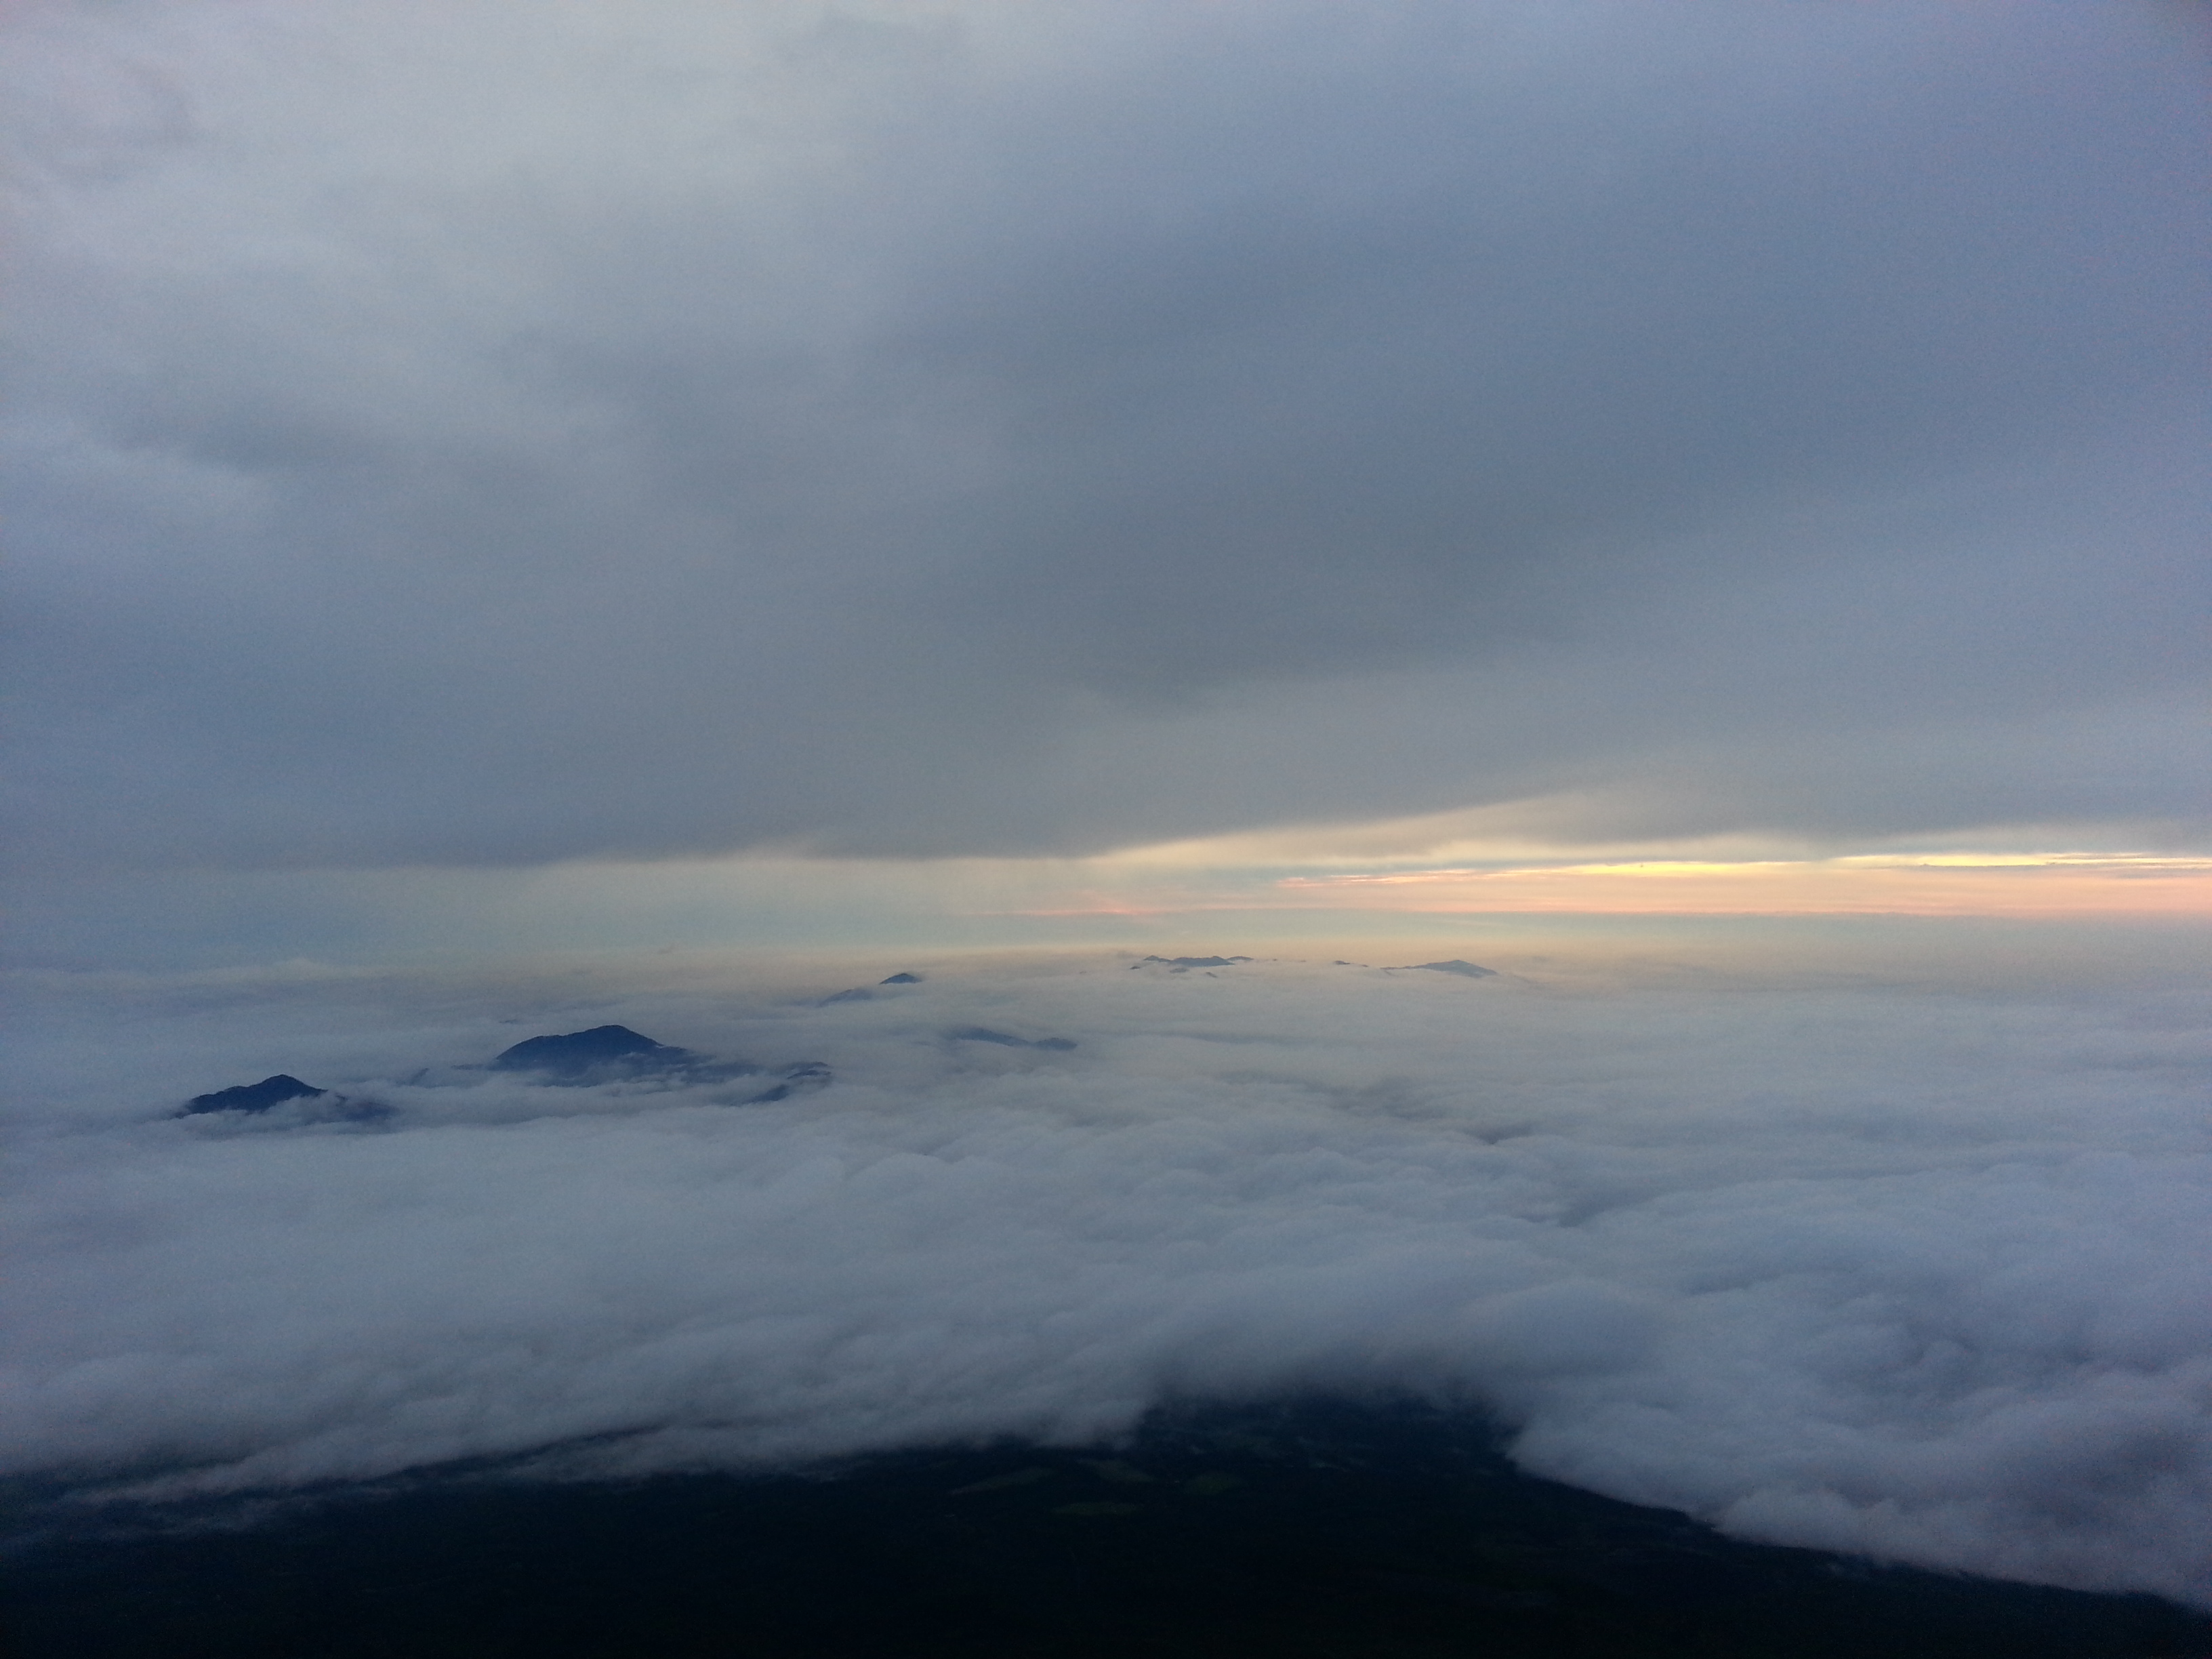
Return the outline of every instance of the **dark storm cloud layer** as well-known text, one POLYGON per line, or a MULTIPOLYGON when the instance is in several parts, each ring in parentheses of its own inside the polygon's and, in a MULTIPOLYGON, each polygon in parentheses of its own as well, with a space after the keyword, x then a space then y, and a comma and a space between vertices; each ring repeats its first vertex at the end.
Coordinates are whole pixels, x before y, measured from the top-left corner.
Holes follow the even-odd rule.
POLYGON ((160 1492, 278 1489, 571 1443, 555 1474, 750 1465, 960 1438, 1112 1437, 1162 1401, 1409 1389, 1496 1413, 1528 1468, 1629 1498, 1688 1509, 1747 1535, 2212 1605, 2212 1238, 2202 1003, 2153 976, 1843 985, 1826 954, 1729 986, 1710 971, 1613 981, 1233 961, 1212 970, 1087 958, 1006 971, 932 968, 921 981, 825 1004, 833 979, 744 994, 696 965, 648 990, 574 962, 509 982, 314 970, 49 979, 20 1063, 40 1104, 15 1115, 0 1468, 160 1492), (505 1072, 464 1071, 523 1036, 614 1023, 721 1057, 829 1060, 837 1081, 806 1097, 745 1106, 732 1084, 555 1086, 505 1072), (168 1116, 190 1092, 282 1068, 389 1114, 168 1116))
POLYGON ((167 3, 13 13, 18 605, 30 844, 64 862, 478 861, 724 848, 780 838, 884 853, 1085 848, 1283 820, 1390 815, 1575 789, 1600 827, 1895 831, 2002 821, 2184 819, 2192 564, 2208 516, 2197 376, 2207 310, 2202 40, 2183 12, 2149 7, 1080 6, 288 6, 167 3))

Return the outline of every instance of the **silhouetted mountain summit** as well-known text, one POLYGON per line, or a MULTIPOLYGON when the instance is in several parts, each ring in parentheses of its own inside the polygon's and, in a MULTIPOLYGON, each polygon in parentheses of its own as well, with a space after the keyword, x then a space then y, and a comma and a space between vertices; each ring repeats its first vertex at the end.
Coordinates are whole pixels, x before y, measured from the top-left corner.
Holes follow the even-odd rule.
POLYGON ((1498 971, 1480 966, 1460 958, 1425 963, 1404 965, 1400 970, 1433 970, 1473 978, 1496 976, 1498 971))
MULTIPOLYGON (((854 988, 841 991, 823 999, 820 1006, 826 1006, 840 1003, 863 1002, 875 1000, 876 990, 865 988, 854 988)), ((911 972, 901 971, 878 981, 878 988, 921 984, 923 976, 911 972)))
MULTIPOLYGON (((726 1084, 737 1078, 759 1075, 762 1066, 740 1060, 718 1060, 687 1048, 660 1043, 622 1025, 607 1025, 578 1032, 534 1037, 512 1046, 489 1062, 489 1070, 534 1073, 540 1082, 580 1086, 651 1079, 672 1086, 726 1084)), ((778 1081, 761 1093, 748 1097, 745 1104, 775 1102, 827 1085, 832 1075, 828 1066, 811 1060, 781 1069, 778 1081)))
POLYGON ((237 1085, 191 1098, 179 1115, 234 1110, 259 1113, 293 1099, 323 1097, 327 1092, 288 1074, 276 1074, 252 1085, 237 1085))
POLYGON ((536 1036, 508 1048, 490 1062, 491 1070, 544 1072, 565 1078, 596 1073, 640 1075, 690 1065, 702 1058, 690 1050, 658 1042, 623 1026, 611 1024, 579 1032, 536 1036))

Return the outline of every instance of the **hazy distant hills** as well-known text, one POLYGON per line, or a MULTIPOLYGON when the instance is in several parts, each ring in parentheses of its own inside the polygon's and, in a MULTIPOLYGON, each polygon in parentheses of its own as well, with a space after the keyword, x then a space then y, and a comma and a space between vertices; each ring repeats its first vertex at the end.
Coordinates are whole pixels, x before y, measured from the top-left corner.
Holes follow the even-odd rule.
POLYGON ((1074 1040, 1060 1036, 1028 1039, 985 1027, 971 1026, 959 1029, 947 1034, 951 1041, 981 1042, 1006 1047, 1062 1051, 1073 1050, 1079 1046, 1074 1040))
MULTIPOLYGON (((748 1061, 720 1060, 681 1047, 661 1043, 625 1026, 612 1024, 580 1031, 534 1036, 506 1048, 484 1066, 458 1068, 462 1072, 511 1073, 542 1085, 586 1087, 627 1082, 649 1082, 675 1087, 762 1076, 768 1069, 748 1061)), ((194 1116, 220 1112, 261 1115, 294 1102, 327 1101, 331 1106, 316 1115, 367 1117, 384 1115, 390 1109, 315 1086, 288 1074, 277 1074, 254 1085, 236 1085, 194 1097, 174 1115, 194 1116)), ((830 1067, 817 1060, 781 1067, 771 1085, 737 1103, 765 1103, 823 1086, 831 1080, 830 1067)), ((416 1073, 410 1082, 437 1081, 428 1070, 416 1073)))
MULTIPOLYGON (((759 1091, 723 1103, 768 1103, 821 1088, 834 1079, 830 1065, 811 1060, 773 1069, 744 1060, 720 1058, 655 1040, 626 1025, 611 1024, 575 1031, 533 1036, 512 1045, 483 1065, 419 1069, 404 1080, 413 1087, 479 1082, 486 1073, 503 1073, 540 1086, 586 1088, 616 1085, 643 1085, 673 1089, 772 1077, 759 1091)), ((369 1120, 388 1115, 391 1109, 377 1101, 355 1098, 282 1073, 255 1083, 233 1085, 194 1097, 173 1115, 179 1117, 234 1114, 259 1118, 288 1106, 306 1121, 369 1120)), ((1076 1039, 1060 1035, 1024 1036, 979 1024, 939 1029, 943 1042, 1048 1053, 1068 1053, 1079 1047, 1076 1039)), ((1251 966, 1256 959, 1242 955, 1147 956, 1128 965, 1133 971, 1176 975, 1251 966)), ((847 988, 822 1000, 821 1007, 900 997, 923 981, 923 975, 902 970, 868 987, 847 988)), ((1384 972, 1436 971, 1468 979, 1498 978, 1498 971, 1457 958, 1386 969, 1384 972)))
MULTIPOLYGON (((1132 969, 1163 969, 1170 973, 1186 973, 1194 969, 1210 970, 1249 963, 1255 959, 1243 956, 1218 956, 1165 957, 1150 954, 1131 965, 1132 969)), ((1470 978, 1497 977, 1498 971, 1459 958, 1418 964, 1404 964, 1384 971, 1434 970, 1470 978)), ((1340 961, 1334 965, 1352 967, 1360 965, 1340 961)))

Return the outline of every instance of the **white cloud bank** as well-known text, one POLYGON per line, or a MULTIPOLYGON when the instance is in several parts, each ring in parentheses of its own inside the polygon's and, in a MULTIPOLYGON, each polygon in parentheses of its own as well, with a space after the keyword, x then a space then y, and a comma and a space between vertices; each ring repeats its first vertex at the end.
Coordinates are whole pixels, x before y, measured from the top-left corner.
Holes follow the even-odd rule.
POLYGON ((837 1004, 704 976, 627 993, 596 972, 498 983, 340 974, 108 980, 42 1004, 9 1171, 5 1468, 179 1490, 281 1487, 603 1436, 588 1467, 613 1470, 754 1463, 977 1436, 1109 1437, 1164 1399, 1409 1388, 1480 1401, 1512 1425, 1526 1467, 1623 1497, 1689 1509, 1741 1534, 2089 1588, 2148 1589, 2212 1607, 2212 1131, 2203 1106, 2209 1031, 2199 1008, 2151 980, 1932 989, 1876 979, 1703 982, 1695 972, 1612 982, 1540 970, 1491 979, 1289 963, 1172 974, 1096 957, 932 971, 924 983, 837 1004), (839 1080, 811 1097, 735 1109, 699 1094, 544 1088, 500 1075, 428 1088, 393 1078, 486 1059, 520 1036, 617 1021, 672 1043, 773 1063, 827 1059, 839 1080), (387 1102, 394 1115, 368 1127, 156 1119, 186 1095, 278 1070, 387 1102), (953 1039, 971 1026, 1078 1043, 1054 1050, 953 1039))

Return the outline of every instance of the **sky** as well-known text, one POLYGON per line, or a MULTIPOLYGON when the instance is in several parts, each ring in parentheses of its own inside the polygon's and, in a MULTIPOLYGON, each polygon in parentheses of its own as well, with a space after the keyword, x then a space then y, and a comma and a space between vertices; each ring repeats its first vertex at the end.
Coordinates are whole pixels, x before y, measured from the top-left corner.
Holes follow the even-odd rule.
MULTIPOLYGON (((696 866, 702 902, 779 860, 900 887, 911 909, 1075 908, 1164 848, 1249 884, 1257 835, 1328 868, 1797 860, 1924 853, 2203 854, 2208 287, 2206 30, 2189 8, 2155 5, 1096 4, 353 4, 33 0, 8 11, 13 815, 19 952, 46 964, 247 960, 399 949, 334 920, 364 890, 492 913, 517 872, 620 887, 696 866), (957 862, 988 862, 1012 898, 984 906, 943 879, 957 862)), ((2001 914, 2027 886, 2017 867, 1971 902, 2001 914)))
POLYGON ((555 1472, 741 1466, 958 1438, 1111 1437, 1165 1401, 1332 1388, 1470 1401, 1506 1426, 1525 1467, 1764 1538, 2212 1606, 2212 1151, 2205 1126, 2207 529, 2212 526, 2212 28, 2181 4, 822 0, 18 0, 0 13, 8 351, 7 976, 16 1021, 0 1468, 78 1491, 266 1491, 512 1455, 555 1472), (726 1060, 829 1066, 827 1086, 773 1103, 699 1076, 573 1088, 479 1069, 511 1041, 616 1022, 726 1060), (373 1106, 175 1117, 189 1097, 281 1072, 373 1106))

